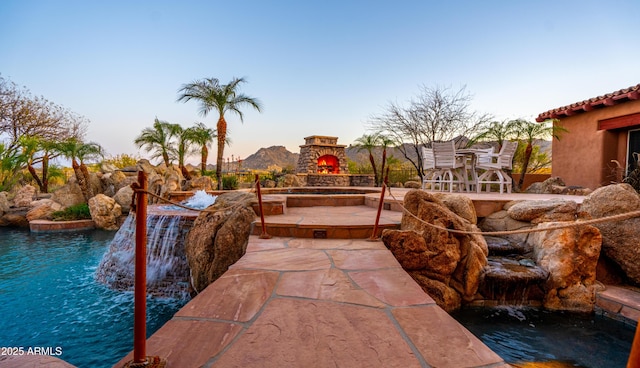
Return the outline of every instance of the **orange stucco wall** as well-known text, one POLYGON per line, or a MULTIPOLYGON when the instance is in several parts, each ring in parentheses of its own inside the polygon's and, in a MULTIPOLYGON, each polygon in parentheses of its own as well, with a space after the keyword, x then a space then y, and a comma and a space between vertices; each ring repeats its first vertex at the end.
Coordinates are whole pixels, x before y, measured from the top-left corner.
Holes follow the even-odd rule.
POLYGON ((610 183, 616 180, 614 166, 610 160, 618 160, 622 166, 626 165, 627 132, 630 128, 611 130, 598 130, 598 121, 611 118, 640 112, 640 100, 633 100, 616 105, 581 113, 560 119, 560 124, 569 132, 562 134, 560 141, 554 139, 552 146, 552 175, 561 177, 567 185, 574 185, 586 187, 593 189, 610 183))

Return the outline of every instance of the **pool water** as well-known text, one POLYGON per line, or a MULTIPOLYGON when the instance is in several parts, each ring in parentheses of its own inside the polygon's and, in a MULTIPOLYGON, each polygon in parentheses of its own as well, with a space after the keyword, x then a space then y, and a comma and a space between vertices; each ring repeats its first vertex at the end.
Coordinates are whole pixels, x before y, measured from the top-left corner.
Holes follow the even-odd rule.
POLYGON ((451 315, 508 363, 513 364, 529 362, 557 362, 555 366, 593 368, 613 368, 626 366, 634 336, 635 328, 621 322, 597 315, 583 315, 570 313, 554 312, 530 308, 498 307, 489 309, 479 308, 464 309, 451 315))
MULTIPOLYGON (((0 228, 0 317, 0 347, 40 348, 53 353, 62 353, 58 357, 78 367, 111 367, 130 351, 133 345, 133 294, 114 291, 95 281, 95 271, 100 261, 115 233, 95 230, 78 232, 50 233, 31 233, 27 230, 0 228)), ((149 336, 165 323, 186 301, 171 299, 157 299, 149 298, 147 302, 147 332, 149 336)))

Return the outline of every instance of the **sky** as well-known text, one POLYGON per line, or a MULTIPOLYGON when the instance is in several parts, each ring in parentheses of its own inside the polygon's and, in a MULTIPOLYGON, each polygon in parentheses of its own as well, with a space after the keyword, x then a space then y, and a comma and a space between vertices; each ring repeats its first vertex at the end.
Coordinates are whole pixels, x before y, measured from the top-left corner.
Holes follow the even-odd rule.
MULTIPOLYGON (((217 119, 215 112, 205 117, 199 115, 199 105, 194 102, 176 102, 182 85, 204 78, 218 78, 223 85, 236 76, 247 79, 240 91, 261 101, 262 113, 245 107, 243 123, 237 115, 227 114, 231 144, 224 152, 224 157, 245 158, 262 147, 283 146, 295 153, 310 135, 337 136, 340 144, 350 144, 368 131, 371 117, 382 114, 390 102, 405 105, 420 94, 421 87, 463 89, 472 96, 471 110, 503 120, 521 118, 534 121, 537 115, 548 110, 640 84, 640 39, 638 35, 640 0, 542 0, 538 1, 496 0, 409 0, 187 1, 144 1, 0 0, 0 75, 55 103, 87 118, 90 122, 85 140, 99 143, 110 156, 126 154, 144 158, 150 156, 132 143, 144 128, 152 127, 155 118, 188 127, 201 121, 214 129, 217 119)), ((216 162, 212 151, 208 163, 216 162)))

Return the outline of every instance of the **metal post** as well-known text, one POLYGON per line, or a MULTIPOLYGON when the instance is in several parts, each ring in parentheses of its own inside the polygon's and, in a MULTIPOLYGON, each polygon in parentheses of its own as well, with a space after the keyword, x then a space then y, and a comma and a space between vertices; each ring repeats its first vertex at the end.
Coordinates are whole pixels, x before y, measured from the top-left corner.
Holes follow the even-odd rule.
POLYGON ((377 236, 379 221, 384 202, 386 184, 383 182, 381 190, 381 193, 378 206, 376 218, 372 234, 370 238, 368 240, 372 241, 376 241, 380 238, 377 236))
POLYGON ((260 217, 261 219, 262 232, 260 236, 261 239, 269 239, 272 237, 266 232, 266 228, 264 219, 264 215, 262 199, 260 185, 259 180, 259 176, 257 173, 255 176, 256 188, 259 204, 260 217))
POLYGON ((147 210, 147 180, 145 172, 142 170, 138 172, 138 182, 140 190, 137 194, 136 215, 136 225, 135 238, 136 242, 135 253, 135 261, 134 322, 134 363, 144 363, 146 360, 146 254, 147 232, 146 226, 147 210))

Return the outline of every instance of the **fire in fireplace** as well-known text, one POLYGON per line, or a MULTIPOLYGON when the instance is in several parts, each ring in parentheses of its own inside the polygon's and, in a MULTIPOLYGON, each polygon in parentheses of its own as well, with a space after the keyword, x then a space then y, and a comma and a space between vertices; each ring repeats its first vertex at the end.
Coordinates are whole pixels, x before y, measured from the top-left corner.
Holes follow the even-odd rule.
POLYGON ((325 155, 318 158, 318 173, 327 174, 339 174, 340 170, 337 157, 332 155, 325 155))

